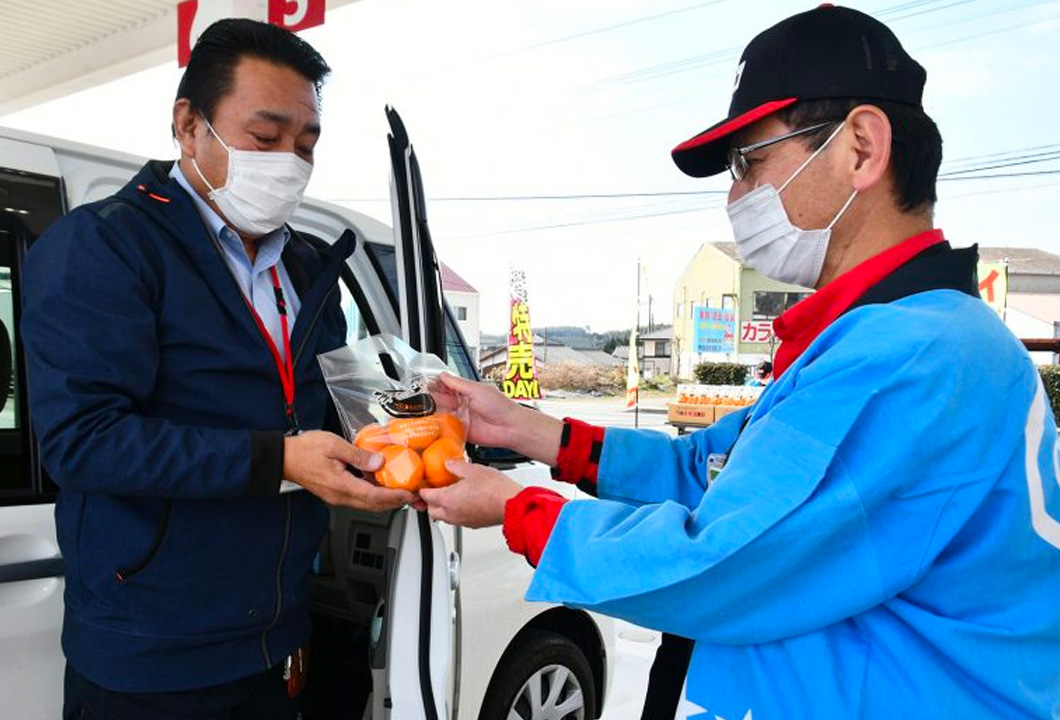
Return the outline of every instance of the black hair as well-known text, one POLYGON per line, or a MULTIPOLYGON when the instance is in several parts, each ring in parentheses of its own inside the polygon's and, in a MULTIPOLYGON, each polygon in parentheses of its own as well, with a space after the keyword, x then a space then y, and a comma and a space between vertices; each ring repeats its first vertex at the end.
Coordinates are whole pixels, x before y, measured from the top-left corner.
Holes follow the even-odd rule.
POLYGON ((761 361, 756 368, 756 375, 763 376, 767 375, 772 372, 773 366, 771 362, 767 361, 761 361))
POLYGON ((901 103, 871 99, 852 99, 803 100, 779 111, 778 117, 790 127, 798 128, 824 122, 834 123, 809 136, 808 143, 813 150, 819 148, 834 129, 836 123, 842 122, 852 109, 863 104, 875 106, 884 112, 890 124, 892 133, 890 167, 898 205, 903 212, 911 212, 933 207, 937 200, 936 181, 942 158, 942 139, 936 124, 921 108, 901 103))
POLYGON ((219 101, 231 91, 234 69, 240 60, 247 57, 262 59, 294 70, 314 84, 318 103, 323 82, 331 70, 323 58, 312 46, 294 33, 274 25, 243 18, 227 18, 213 23, 200 35, 191 53, 189 61, 177 90, 177 99, 186 98, 194 108, 210 120, 219 101))

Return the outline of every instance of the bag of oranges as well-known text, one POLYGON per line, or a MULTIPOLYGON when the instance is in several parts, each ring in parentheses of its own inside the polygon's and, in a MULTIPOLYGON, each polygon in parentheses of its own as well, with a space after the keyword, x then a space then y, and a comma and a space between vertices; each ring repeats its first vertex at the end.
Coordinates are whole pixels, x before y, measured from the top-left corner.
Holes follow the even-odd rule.
POLYGON ((382 486, 414 491, 422 487, 443 487, 458 480, 446 468, 445 461, 451 458, 464 459, 469 415, 465 400, 454 409, 439 411, 430 392, 440 373, 448 369, 445 363, 435 355, 417 352, 402 340, 391 335, 378 335, 318 356, 326 383, 339 414, 346 437, 360 448, 384 455, 384 466, 374 474, 382 486))

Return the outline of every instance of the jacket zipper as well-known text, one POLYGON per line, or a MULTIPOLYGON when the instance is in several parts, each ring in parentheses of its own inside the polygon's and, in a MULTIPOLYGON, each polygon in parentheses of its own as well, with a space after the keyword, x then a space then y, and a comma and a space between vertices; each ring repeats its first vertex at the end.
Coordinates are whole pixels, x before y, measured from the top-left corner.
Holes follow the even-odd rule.
POLYGON ((314 329, 327 305, 327 301, 335 291, 333 287, 325 296, 322 300, 314 316, 306 333, 295 354, 292 367, 297 367, 299 361, 302 353, 314 329))
POLYGON ((290 541, 292 518, 291 494, 287 494, 285 505, 285 520, 284 539, 276 571, 276 592, 277 596, 275 613, 269 624, 263 631, 261 637, 261 647, 266 668, 272 668, 273 664, 268 645, 267 635, 277 624, 282 614, 283 608, 283 568, 290 541))
MULTIPOLYGON (((266 668, 271 668, 273 664, 268 644, 268 633, 276 626, 283 611, 283 581, 282 574, 290 539, 292 518, 291 494, 285 497, 285 519, 283 544, 276 568, 276 609, 273 617, 268 626, 261 633, 261 648, 266 668)), ((226 270, 228 270, 224 249, 220 246, 220 242, 203 220, 204 226, 226 270)), ((239 294, 243 295, 242 289, 230 271, 228 275, 239 294)), ((264 339, 259 335, 260 342, 265 345, 264 339)), ((293 361, 292 368, 297 364, 293 361)), ((301 344, 304 348, 305 341, 301 344)))
MULTIPOLYGON (((266 668, 271 668, 273 664, 269 648, 267 635, 277 624, 283 612, 283 584, 282 573, 290 540, 292 520, 292 497, 289 493, 285 499, 285 517, 284 540, 276 571, 276 590, 277 596, 275 613, 268 626, 262 631, 261 640, 261 648, 266 668)), ((326 306, 326 302, 335 289, 331 289, 319 305, 292 362, 292 368, 296 368, 302 353, 308 341, 326 306)), ((224 263, 224 251, 210 229, 206 227, 208 235, 213 241, 215 249, 221 256, 224 263)), ((239 293, 242 294, 242 290, 230 272, 228 274, 239 293)))

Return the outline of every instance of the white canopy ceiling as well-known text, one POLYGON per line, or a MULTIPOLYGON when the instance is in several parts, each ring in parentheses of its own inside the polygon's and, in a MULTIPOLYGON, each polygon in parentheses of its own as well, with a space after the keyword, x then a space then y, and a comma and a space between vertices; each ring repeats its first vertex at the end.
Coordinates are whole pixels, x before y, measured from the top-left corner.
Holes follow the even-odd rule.
MULTIPOLYGON (((0 116, 168 62, 176 63, 177 7, 179 0, 0 0, 0 116)), ((347 4, 355 0, 327 0, 327 10, 347 4)), ((198 0, 204 5, 218 0, 198 0)))

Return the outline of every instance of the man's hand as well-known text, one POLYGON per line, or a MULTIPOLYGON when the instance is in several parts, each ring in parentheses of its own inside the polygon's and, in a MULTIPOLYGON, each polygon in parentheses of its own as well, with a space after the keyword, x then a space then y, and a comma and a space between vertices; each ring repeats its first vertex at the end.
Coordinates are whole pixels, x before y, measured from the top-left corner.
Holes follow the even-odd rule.
POLYGON ((365 479, 355 477, 346 467, 351 466, 369 473, 379 469, 383 463, 382 455, 358 448, 337 435, 324 431, 309 431, 297 436, 289 436, 284 439, 284 477, 302 487, 330 505, 343 506, 378 512, 398 508, 406 504, 422 507, 422 503, 411 492, 380 487, 365 479))
POLYGON ((430 390, 440 409, 452 412, 459 407, 461 398, 466 399, 469 415, 468 441, 482 446, 507 448, 550 465, 555 464, 562 432, 562 422, 534 409, 522 406, 507 397, 491 384, 468 380, 443 372, 430 390))
POLYGON ((447 460, 446 467, 461 480, 443 488, 424 488, 419 491, 420 497, 426 502, 431 518, 464 527, 477 528, 499 525, 503 523, 506 502, 522 490, 522 486, 495 469, 458 460, 447 460))
POLYGON ((470 415, 469 442, 488 447, 511 447, 511 429, 517 422, 520 406, 490 384, 468 380, 443 372, 436 382, 432 384, 431 391, 440 409, 452 412, 458 408, 460 398, 466 398, 470 415))

